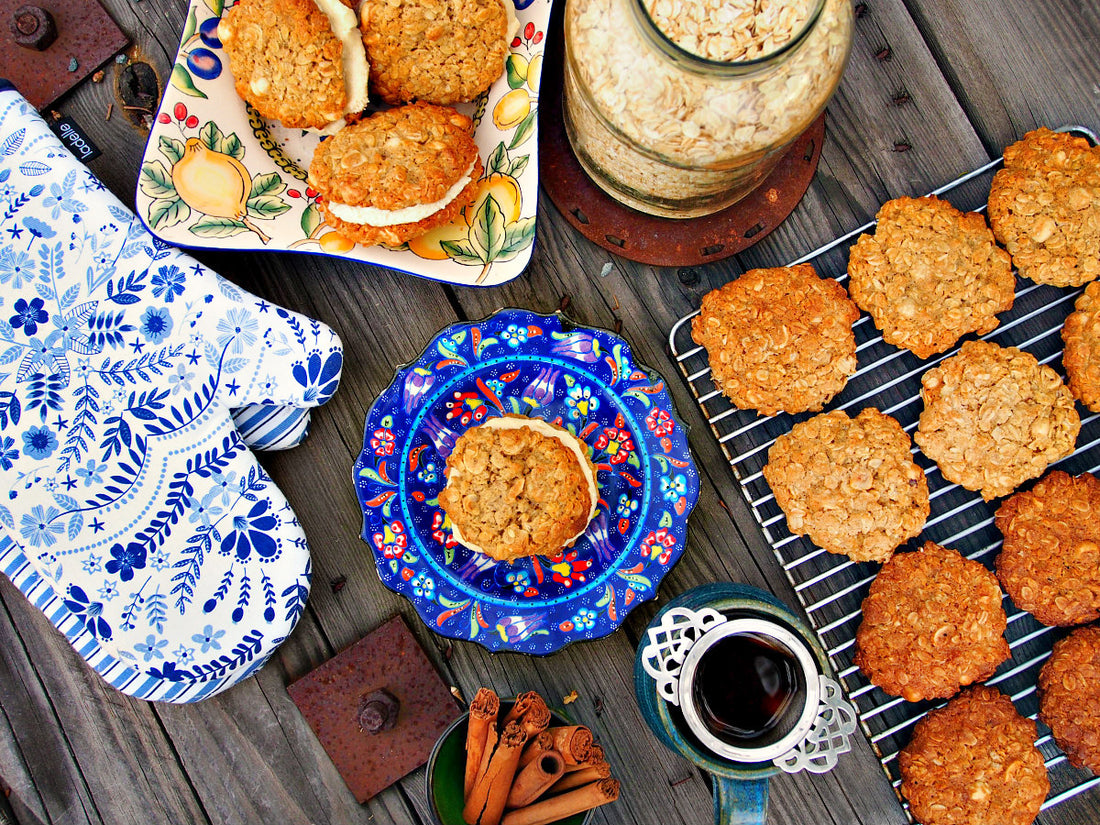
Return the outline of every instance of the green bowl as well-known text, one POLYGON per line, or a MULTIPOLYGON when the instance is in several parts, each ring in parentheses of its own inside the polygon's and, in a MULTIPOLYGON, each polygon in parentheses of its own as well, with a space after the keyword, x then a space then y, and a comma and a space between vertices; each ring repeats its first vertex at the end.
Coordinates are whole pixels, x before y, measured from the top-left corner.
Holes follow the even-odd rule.
MULTIPOLYGON (((455 720, 443 733, 435 745, 427 763, 426 788, 429 807, 433 813, 436 825, 465 825, 462 815, 465 766, 465 744, 467 733, 468 713, 455 720)), ((551 825, 587 825, 591 821, 594 809, 559 820, 551 825)), ((552 725, 570 725, 575 723, 552 711, 552 725)), ((505 713, 512 703, 501 702, 501 714, 505 713)))

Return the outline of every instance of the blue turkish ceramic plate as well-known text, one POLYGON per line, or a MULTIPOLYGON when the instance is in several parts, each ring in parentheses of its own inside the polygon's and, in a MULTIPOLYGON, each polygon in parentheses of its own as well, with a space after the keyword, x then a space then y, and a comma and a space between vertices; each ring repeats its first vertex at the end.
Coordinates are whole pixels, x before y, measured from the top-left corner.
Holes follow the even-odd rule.
POLYGON ((571 642, 602 637, 617 629, 633 606, 654 596, 658 583, 683 552, 688 516, 698 497, 698 474, 663 380, 635 362, 626 341, 608 331, 573 326, 561 317, 508 309, 477 323, 456 324, 440 332, 415 362, 399 370, 393 383, 377 398, 366 418, 363 450, 352 475, 364 512, 363 538, 372 548, 382 582, 411 601, 426 624, 441 635, 478 642, 489 649, 548 655, 571 642), (468 428, 507 413, 538 417, 564 427, 591 446, 600 494, 597 512, 586 534, 560 555, 499 563, 456 542, 437 497, 445 485, 444 466, 456 439, 468 428))

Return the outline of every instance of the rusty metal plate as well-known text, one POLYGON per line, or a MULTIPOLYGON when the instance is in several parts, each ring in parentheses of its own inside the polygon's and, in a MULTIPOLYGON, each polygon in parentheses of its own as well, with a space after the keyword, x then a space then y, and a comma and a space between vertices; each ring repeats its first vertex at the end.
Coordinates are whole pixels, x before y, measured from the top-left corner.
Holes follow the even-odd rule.
POLYGON ((397 616, 288 687, 289 693, 358 802, 364 802, 426 762, 436 739, 462 711, 401 617, 397 616), (382 689, 395 696, 400 705, 395 726, 372 735, 360 728, 359 713, 363 699, 382 689))
POLYGON ((591 181, 577 160, 566 136, 562 111, 562 41, 559 11, 555 9, 556 34, 548 38, 540 95, 540 180, 553 203, 574 228, 603 248, 628 259, 657 266, 694 266, 727 258, 759 242, 789 216, 804 195, 817 168, 824 136, 824 114, 799 137, 765 181, 744 199, 722 211, 705 217, 681 220, 653 217, 620 204, 591 181))
POLYGON ((40 110, 51 104, 86 78, 129 43, 128 37, 121 31, 102 6, 94 0, 8 0, 0 0, 0 76, 10 80, 31 105, 40 110), (9 24, 16 10, 25 5, 33 5, 48 11, 55 21, 58 34, 57 39, 42 52, 18 46, 9 24))

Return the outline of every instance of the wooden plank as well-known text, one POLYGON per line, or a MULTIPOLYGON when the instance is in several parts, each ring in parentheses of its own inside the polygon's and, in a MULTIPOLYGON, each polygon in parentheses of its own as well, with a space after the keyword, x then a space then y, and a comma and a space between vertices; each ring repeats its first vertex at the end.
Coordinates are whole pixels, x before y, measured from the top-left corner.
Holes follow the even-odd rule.
POLYGON ((0 679, 5 686, 3 702, 5 725, 0 728, 0 772, 13 787, 13 802, 42 821, 63 822, 174 823, 207 821, 150 706, 120 694, 98 678, 40 612, 0 576, 0 679))

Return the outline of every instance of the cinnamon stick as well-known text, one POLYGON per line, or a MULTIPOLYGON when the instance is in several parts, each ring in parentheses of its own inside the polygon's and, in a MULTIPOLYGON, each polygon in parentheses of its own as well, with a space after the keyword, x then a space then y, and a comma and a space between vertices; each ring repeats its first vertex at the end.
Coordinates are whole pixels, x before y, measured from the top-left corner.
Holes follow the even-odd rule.
POLYGON ((561 819, 616 800, 619 796, 620 784, 617 779, 609 778, 600 780, 560 795, 536 802, 526 807, 513 810, 504 815, 500 825, 547 825, 561 819))
POLYGON ((482 763, 490 730, 494 732, 494 745, 497 719, 500 705, 499 698, 495 692, 488 688, 482 687, 469 705, 469 718, 466 743, 466 759, 464 783, 464 802, 469 796, 482 763))
POLYGON ((598 780, 610 777, 610 764, 603 762, 592 766, 566 773, 550 787, 549 793, 556 794, 582 786, 598 780))
POLYGON ((550 787, 561 778, 564 772, 564 761, 560 753, 551 750, 546 752, 517 773, 505 804, 506 809, 525 807, 535 801, 550 787))
POLYGON ((575 765, 567 765, 566 770, 567 773, 593 767, 606 762, 605 752, 602 746, 597 743, 593 743, 589 751, 588 757, 583 761, 575 765))
POLYGON ((520 764, 520 768, 525 767, 532 761, 538 758, 544 753, 554 749, 554 736, 545 730, 529 741, 521 757, 520 764))
POLYGON ((580 764, 587 760, 593 745, 593 737, 590 730, 582 725, 546 728, 553 737, 554 744, 553 748, 561 753, 566 763, 567 767, 580 764))
POLYGON ((517 696, 509 712, 505 715, 502 725, 506 725, 511 722, 519 722, 528 709, 535 700, 542 702, 542 698, 536 691, 529 691, 517 696))
POLYGON ((496 743, 496 747, 483 759, 484 769, 480 771, 463 809, 463 818, 468 825, 499 825, 507 797, 517 770, 520 756, 527 738, 526 734, 518 724, 512 722, 505 726, 496 743))

